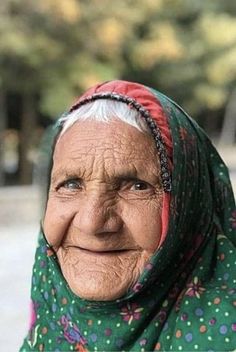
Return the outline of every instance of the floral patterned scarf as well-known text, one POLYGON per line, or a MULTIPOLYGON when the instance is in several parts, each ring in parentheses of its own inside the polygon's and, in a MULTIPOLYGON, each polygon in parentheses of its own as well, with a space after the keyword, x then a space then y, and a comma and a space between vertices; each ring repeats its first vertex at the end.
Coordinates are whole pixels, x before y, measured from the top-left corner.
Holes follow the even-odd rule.
POLYGON ((130 97, 147 110, 161 131, 171 173, 171 188, 166 191, 168 202, 168 217, 167 232, 161 246, 151 258, 135 286, 123 297, 115 301, 97 302, 84 300, 73 294, 63 276, 56 256, 41 230, 33 268, 31 297, 32 301, 32 314, 31 325, 20 351, 186 351, 233 351, 236 347, 236 213, 235 204, 227 169, 213 146, 203 131, 179 106, 161 93, 138 84, 121 81, 113 81, 94 88, 76 102, 74 109, 87 97, 98 93, 110 93, 130 97))

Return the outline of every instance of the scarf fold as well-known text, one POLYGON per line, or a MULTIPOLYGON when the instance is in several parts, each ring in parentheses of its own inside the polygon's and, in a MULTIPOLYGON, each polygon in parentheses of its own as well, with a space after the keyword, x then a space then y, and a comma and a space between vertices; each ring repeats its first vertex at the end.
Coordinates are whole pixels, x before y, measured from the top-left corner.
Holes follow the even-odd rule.
POLYGON ((33 267, 31 296, 32 304, 32 316, 30 328, 20 351, 172 351, 233 351, 236 347, 236 213, 235 204, 227 168, 204 132, 177 104, 159 92, 139 84, 122 81, 112 81, 96 87, 89 91, 77 101, 72 109, 85 97, 98 92, 114 92, 129 96, 145 107, 160 128, 166 147, 172 172, 172 189, 168 202, 168 229, 161 246, 149 261, 135 286, 121 299, 109 302, 93 302, 81 299, 73 294, 63 276, 56 256, 46 239, 41 228, 33 267))

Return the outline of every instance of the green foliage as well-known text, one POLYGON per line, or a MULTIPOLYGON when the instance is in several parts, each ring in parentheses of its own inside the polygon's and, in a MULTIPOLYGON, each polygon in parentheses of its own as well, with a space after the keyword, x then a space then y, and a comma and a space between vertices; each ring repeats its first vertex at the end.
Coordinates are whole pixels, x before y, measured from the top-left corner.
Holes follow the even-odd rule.
POLYGON ((51 0, 34 1, 30 0, 4 0, 0 6, 0 78, 5 89, 22 92, 26 91, 39 93, 41 100, 41 111, 53 117, 67 108, 73 99, 85 89, 97 82, 117 78, 139 81, 152 86, 170 95, 193 114, 198 115, 203 109, 212 111, 222 109, 226 103, 233 86, 236 82, 236 5, 234 1, 208 0, 203 1, 189 0, 51 0))

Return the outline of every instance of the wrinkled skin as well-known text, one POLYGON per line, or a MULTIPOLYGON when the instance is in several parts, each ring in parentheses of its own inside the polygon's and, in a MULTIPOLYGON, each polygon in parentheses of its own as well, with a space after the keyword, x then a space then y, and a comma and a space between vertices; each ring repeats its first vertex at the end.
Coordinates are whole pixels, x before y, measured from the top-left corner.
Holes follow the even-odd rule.
POLYGON ((106 123, 88 121, 76 123, 61 136, 55 147, 48 202, 43 225, 46 238, 56 251, 63 274, 73 292, 80 297, 91 300, 114 300, 125 294, 130 287, 136 283, 148 260, 158 247, 160 241, 161 229, 162 189, 160 179, 160 172, 157 152, 152 138, 133 127, 123 122, 114 120, 108 124, 106 123))

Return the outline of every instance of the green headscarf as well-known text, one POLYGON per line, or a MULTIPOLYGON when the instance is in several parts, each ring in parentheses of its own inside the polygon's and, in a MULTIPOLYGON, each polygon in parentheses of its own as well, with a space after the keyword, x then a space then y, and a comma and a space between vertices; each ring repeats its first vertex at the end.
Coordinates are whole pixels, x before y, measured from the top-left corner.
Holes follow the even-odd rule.
MULTIPOLYGON (((87 301, 75 295, 70 289, 62 274, 57 258, 41 230, 33 269, 31 297, 32 301, 32 319, 29 332, 20 351, 181 351, 232 351, 236 349, 236 212, 234 199, 227 169, 217 152, 203 131, 178 105, 162 94, 149 88, 134 83, 115 81, 94 88, 90 95, 93 96, 94 92, 120 94, 126 97, 130 97, 147 110, 149 98, 161 106, 171 135, 173 152, 172 159, 172 176, 168 231, 163 244, 150 259, 137 283, 125 296, 115 301, 101 302, 87 301), (111 91, 109 84, 113 85, 111 91)), ((151 108, 149 111, 158 126, 158 117, 153 116, 151 108)))

